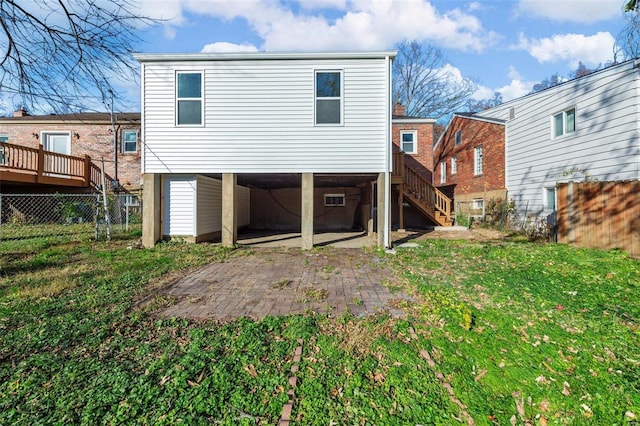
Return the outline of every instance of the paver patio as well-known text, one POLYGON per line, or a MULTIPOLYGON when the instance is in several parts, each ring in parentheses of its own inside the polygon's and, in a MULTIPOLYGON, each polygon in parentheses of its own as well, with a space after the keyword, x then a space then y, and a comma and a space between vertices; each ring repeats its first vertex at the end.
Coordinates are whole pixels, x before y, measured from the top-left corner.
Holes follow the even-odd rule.
POLYGON ((243 316, 259 319, 269 315, 283 315, 310 312, 315 312, 338 316, 347 311, 357 316, 371 314, 386 309, 392 316, 402 316, 403 311, 393 307, 395 300, 410 299, 407 295, 392 292, 382 284, 393 281, 394 276, 385 259, 373 252, 360 249, 343 249, 330 247, 319 250, 309 251, 287 248, 270 248, 240 249, 227 260, 209 264, 181 278, 165 289, 166 293, 177 298, 177 302, 163 312, 164 316, 203 319, 231 320, 243 316))

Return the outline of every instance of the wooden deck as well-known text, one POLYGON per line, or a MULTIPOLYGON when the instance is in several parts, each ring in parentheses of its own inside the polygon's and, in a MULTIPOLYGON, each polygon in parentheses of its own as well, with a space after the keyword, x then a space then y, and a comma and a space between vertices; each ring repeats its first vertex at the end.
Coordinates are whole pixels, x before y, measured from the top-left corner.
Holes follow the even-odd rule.
POLYGON ((100 180, 100 169, 93 163, 88 155, 81 157, 72 156, 44 150, 41 144, 38 148, 25 147, 0 141, 0 181, 4 183, 14 183, 31 184, 52 185, 74 187, 98 187, 100 180))

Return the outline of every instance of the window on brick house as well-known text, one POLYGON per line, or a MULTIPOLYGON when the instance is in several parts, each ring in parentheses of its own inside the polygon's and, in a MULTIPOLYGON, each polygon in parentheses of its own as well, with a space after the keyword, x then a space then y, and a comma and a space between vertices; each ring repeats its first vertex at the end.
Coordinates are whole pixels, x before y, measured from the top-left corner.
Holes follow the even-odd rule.
POLYGON ((479 175, 483 173, 483 150, 481 146, 479 147, 474 148, 474 175, 479 175))
POLYGON ((440 183, 446 183, 446 162, 444 161, 440 163, 440 169, 441 173, 440 174, 440 183))
POLYGON ((203 101, 202 76, 202 72, 176 72, 176 124, 181 126, 184 125, 202 125, 203 121, 203 101))
POLYGON ((417 153, 417 131, 414 130, 410 131, 400 131, 401 146, 401 150, 409 154, 413 154, 417 153))
POLYGON ((455 132, 455 145, 457 146, 461 144, 462 143, 462 139, 461 130, 459 130, 455 132))
POLYGON ((342 71, 316 71, 315 76, 315 125, 323 125, 342 124, 342 71))
POLYGON ((121 151, 124 153, 136 153, 137 151, 138 132, 134 130, 125 130, 122 132, 121 151))
POLYGON ((5 143, 9 142, 9 138, 8 134, 0 134, 0 142, 5 142, 5 143))
POLYGON ((457 157, 452 157, 451 160, 451 174, 453 175, 457 173, 457 157))

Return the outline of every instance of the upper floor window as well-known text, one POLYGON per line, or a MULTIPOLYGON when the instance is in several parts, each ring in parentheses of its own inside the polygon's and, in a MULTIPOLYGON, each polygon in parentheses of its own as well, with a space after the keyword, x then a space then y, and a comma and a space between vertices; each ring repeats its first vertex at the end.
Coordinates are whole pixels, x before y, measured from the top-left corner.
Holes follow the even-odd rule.
POLYGON ((457 173, 457 157, 452 157, 451 160, 451 173, 452 175, 457 173))
POLYGON ((400 131, 401 146, 401 150, 405 152, 405 153, 414 154, 417 152, 417 131, 400 131))
POLYGON ((9 138, 8 134, 0 134, 0 142, 9 142, 9 138))
POLYGON ((315 76, 315 124, 342 124, 342 71, 316 71, 315 76))
POLYGON ((455 145, 457 146, 461 144, 462 142, 462 137, 461 130, 459 130, 455 132, 455 145))
POLYGON ((445 163, 444 161, 440 163, 441 174, 440 179, 440 183, 446 183, 446 161, 445 163))
POLYGON ((123 130, 122 136, 121 149, 123 153, 133 153, 137 152, 138 131, 132 130, 123 130))
POLYGON ((576 127, 575 118, 575 108, 571 108, 571 109, 558 113, 553 116, 553 132, 554 137, 558 137, 567 134, 575 132, 576 127))
POLYGON ((201 125, 203 121, 202 115, 203 111, 202 105, 203 103, 202 76, 202 72, 177 72, 176 77, 176 125, 201 125))
POLYGON ((474 175, 479 175, 483 173, 483 150, 481 146, 479 147, 474 148, 474 175))

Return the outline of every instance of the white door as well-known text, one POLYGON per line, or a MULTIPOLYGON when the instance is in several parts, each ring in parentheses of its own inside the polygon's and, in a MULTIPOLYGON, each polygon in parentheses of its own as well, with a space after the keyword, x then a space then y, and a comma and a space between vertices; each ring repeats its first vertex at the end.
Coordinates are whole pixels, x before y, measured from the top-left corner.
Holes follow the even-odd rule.
MULTIPOLYGON (((44 150, 61 154, 70 155, 70 133, 66 132, 48 133, 42 133, 42 142, 44 150)), ((57 177, 70 177, 70 162, 68 158, 62 157, 57 157, 45 154, 44 167, 44 174, 48 176, 57 177)))
POLYGON ((45 133, 43 136, 43 146, 44 150, 63 154, 70 155, 70 135, 67 133, 45 133))

